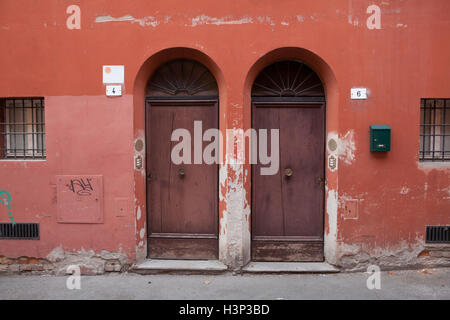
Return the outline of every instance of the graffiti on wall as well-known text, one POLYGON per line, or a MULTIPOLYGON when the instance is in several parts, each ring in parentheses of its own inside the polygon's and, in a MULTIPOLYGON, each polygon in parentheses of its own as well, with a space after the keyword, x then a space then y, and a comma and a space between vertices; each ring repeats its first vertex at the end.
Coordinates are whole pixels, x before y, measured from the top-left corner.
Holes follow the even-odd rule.
POLYGON ((70 182, 66 185, 71 192, 78 194, 76 195, 86 196, 90 196, 94 190, 91 183, 92 178, 82 178, 78 179, 70 179, 70 182))
POLYGON ((0 200, 8 209, 8 211, 9 218, 13 225, 17 224, 16 223, 14 220, 14 217, 12 216, 12 212, 10 211, 9 210, 11 210, 11 204, 12 198, 9 192, 4 190, 1 190, 0 193, 0 200))

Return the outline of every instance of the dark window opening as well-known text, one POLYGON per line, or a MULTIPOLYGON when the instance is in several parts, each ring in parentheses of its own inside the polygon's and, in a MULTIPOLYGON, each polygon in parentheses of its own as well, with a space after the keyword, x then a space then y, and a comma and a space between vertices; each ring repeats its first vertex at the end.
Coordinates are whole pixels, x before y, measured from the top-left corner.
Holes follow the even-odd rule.
POLYGON ((450 161, 450 99, 421 99, 420 128, 420 148, 419 155, 420 161, 450 161))
POLYGON ((0 100, 0 159, 42 159, 46 157, 45 137, 44 98, 4 98, 0 100))

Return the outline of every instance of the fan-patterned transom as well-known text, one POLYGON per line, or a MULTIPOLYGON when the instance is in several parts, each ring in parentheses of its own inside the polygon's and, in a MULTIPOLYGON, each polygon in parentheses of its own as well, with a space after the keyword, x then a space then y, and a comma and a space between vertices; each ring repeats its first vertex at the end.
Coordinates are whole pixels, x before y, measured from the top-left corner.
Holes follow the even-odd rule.
POLYGON ((147 96, 154 97, 178 97, 213 96, 218 97, 218 90, 216 80, 210 71, 203 65, 193 60, 182 59, 178 59, 167 62, 156 70, 149 82, 147 88, 147 96))
POLYGON ((286 60, 277 62, 267 67, 259 74, 254 83, 252 89, 252 96, 257 97, 321 97, 325 96, 323 86, 320 79, 314 71, 306 65, 297 61, 286 60))

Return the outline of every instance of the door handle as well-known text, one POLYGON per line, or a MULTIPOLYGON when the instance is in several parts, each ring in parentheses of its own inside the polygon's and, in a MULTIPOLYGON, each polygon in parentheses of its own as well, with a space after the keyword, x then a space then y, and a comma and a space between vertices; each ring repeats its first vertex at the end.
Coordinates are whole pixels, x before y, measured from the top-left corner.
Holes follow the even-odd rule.
POLYGON ((322 185, 326 184, 326 178, 322 178, 320 177, 316 180, 322 185))
POLYGON ((185 170, 183 167, 179 169, 178 172, 179 176, 182 177, 185 175, 185 170))

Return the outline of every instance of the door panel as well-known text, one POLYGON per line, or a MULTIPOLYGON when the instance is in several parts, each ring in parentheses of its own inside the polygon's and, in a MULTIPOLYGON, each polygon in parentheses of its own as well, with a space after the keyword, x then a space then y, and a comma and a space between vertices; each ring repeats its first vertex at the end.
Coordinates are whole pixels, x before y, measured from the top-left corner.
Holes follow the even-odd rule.
MULTIPOLYGON (((148 177, 147 181, 149 226, 148 227, 148 249, 150 258, 185 259, 218 259, 218 210, 217 206, 218 196, 218 165, 194 164, 194 121, 202 121, 203 130, 218 127, 217 110, 217 102, 173 102, 155 102, 147 104, 147 169, 148 177), (171 135, 174 129, 187 129, 191 135, 191 164, 183 164, 175 165, 171 160, 171 149, 180 142, 171 142, 171 135)), ((202 151, 205 146, 211 142, 202 142, 202 151)))
POLYGON ((280 128, 280 169, 277 175, 265 176, 260 175, 260 164, 253 165, 252 202, 252 259, 256 261, 323 261, 323 223, 324 185, 321 181, 324 177, 324 104, 302 103, 284 103, 261 104, 253 103, 253 128, 258 129, 280 128), (285 175, 286 169, 291 169, 292 176, 285 175))
POLYGON ((317 241, 312 242, 292 241, 281 240, 273 241, 268 240, 264 241, 258 240, 254 240, 252 246, 252 261, 286 261, 290 262, 291 261, 308 262, 323 261, 323 242, 317 241))
MULTIPOLYGON (((253 228, 253 236, 269 235, 274 236, 282 236, 284 228, 284 220, 280 218, 280 214, 272 214, 279 211, 282 206, 282 190, 280 187, 280 170, 274 175, 260 176, 260 170, 261 166, 258 160, 258 164, 253 165, 253 181, 252 186, 254 191, 252 204, 253 208, 252 212, 257 212, 257 217, 252 213, 254 218, 252 222, 253 228)), ((279 110, 275 108, 266 108, 262 109, 254 110, 253 115, 253 126, 258 133, 260 129, 268 129, 267 153, 271 155, 270 129, 280 129, 279 118, 279 110)))

